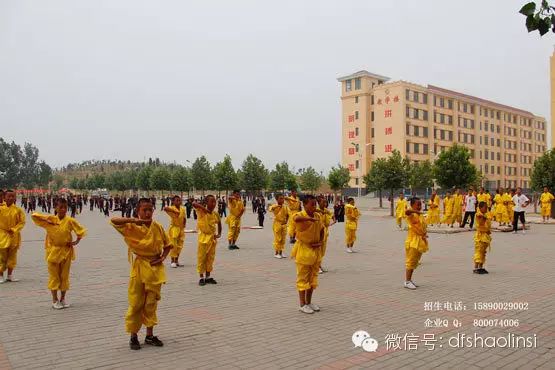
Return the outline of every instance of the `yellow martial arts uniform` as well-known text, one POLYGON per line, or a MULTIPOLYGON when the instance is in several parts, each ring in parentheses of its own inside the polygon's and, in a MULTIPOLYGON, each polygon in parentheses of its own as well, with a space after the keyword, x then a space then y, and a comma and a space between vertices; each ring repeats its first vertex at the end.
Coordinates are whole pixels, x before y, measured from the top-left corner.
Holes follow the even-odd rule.
POLYGON ((504 223, 506 208, 503 202, 503 197, 500 193, 496 194, 493 201, 494 201, 495 207, 495 220, 499 223, 504 223))
MULTIPOLYGON (((297 275, 296 286, 298 291, 305 291, 311 289, 315 289, 318 285, 318 274, 322 255, 321 248, 313 248, 310 244, 321 242, 322 232, 323 228, 322 217, 320 214, 315 212, 313 216, 316 220, 299 223, 296 229, 296 240, 290 257, 295 258, 297 275)), ((293 217, 311 217, 304 211, 300 211, 293 217)))
POLYGON ((240 233, 241 223, 241 217, 244 210, 244 202, 240 199, 238 200, 234 198, 229 198, 229 209, 230 213, 226 219, 226 223, 228 224, 228 241, 237 241, 238 237, 240 233))
POLYGON ((453 214, 452 223, 456 222, 460 224, 461 222, 462 224, 462 216, 463 196, 459 194, 453 196, 453 214))
POLYGON ((169 208, 175 212, 171 212, 166 211, 171 220, 170 225, 168 230, 168 234, 173 246, 170 252, 170 258, 178 258, 184 245, 185 235, 184 230, 186 219, 185 207, 178 208, 174 206, 170 206, 169 208))
POLYGON ((403 198, 404 199, 398 199, 395 210, 396 221, 398 226, 401 227, 402 223, 402 219, 405 218, 405 213, 407 206, 407 199, 403 198))
POLYGON ((551 211, 552 203, 554 199, 554 196, 549 192, 543 192, 540 198, 541 209, 541 213, 542 217, 550 217, 551 215, 551 211))
POLYGON ((46 229, 45 248, 45 257, 48 267, 49 276, 48 289, 52 291, 68 291, 70 286, 69 277, 70 267, 73 260, 75 260, 75 253, 74 248, 71 244, 73 240, 72 233, 75 233, 81 239, 85 236, 86 230, 82 225, 73 218, 66 215, 62 220, 58 216, 45 214, 33 213, 31 217, 34 223, 38 226, 46 229))
POLYGON ((448 197, 446 196, 443 201, 444 207, 444 214, 443 218, 441 222, 445 224, 450 225, 454 223, 453 216, 454 198, 452 197, 448 197))
POLYGON ((25 224, 25 212, 14 204, 8 207, 4 204, 0 206, 0 273, 8 269, 14 269, 17 264, 17 256, 18 250, 21 244, 21 237, 20 233, 25 224))
POLYGON ((197 256, 197 273, 202 274, 212 271, 215 258, 217 240, 216 238, 218 221, 220 223, 220 217, 217 212, 211 211, 213 212, 207 213, 200 209, 196 209, 197 213, 198 245, 197 256))
POLYGON ((408 231, 407 239, 405 241, 406 265, 406 269, 413 270, 417 268, 422 254, 428 251, 428 241, 423 237, 427 236, 427 225, 424 216, 414 213, 408 216, 407 215, 408 231))
POLYGON ((349 204, 345 204, 345 220, 346 218, 345 227, 345 241, 347 245, 353 244, 356 240, 356 233, 358 225, 358 220, 360 216, 360 213, 356 206, 349 204))
POLYGON ((439 224, 440 222, 440 200, 438 196, 436 195, 433 202, 431 198, 428 202, 427 221, 426 219, 427 224, 439 224))
POLYGON ((293 219, 296 213, 297 214, 301 209, 301 203, 299 198, 297 197, 287 196, 289 197, 285 197, 285 199, 287 206, 289 210, 288 233, 289 237, 291 238, 295 237, 296 228, 296 224, 293 219))
POLYGON ((326 208, 327 209, 319 209, 318 211, 321 215, 322 222, 324 229, 324 238, 322 242, 321 253, 321 260, 325 256, 327 247, 327 243, 329 235, 329 228, 331 221, 332 223, 333 216, 333 212, 326 208))
POLYGON ((513 214, 514 203, 513 203, 511 195, 507 193, 504 193, 502 197, 502 201, 504 205, 504 209, 503 220, 504 223, 511 223, 513 222, 513 218, 514 212, 513 214))
POLYGON ((475 249, 473 259, 474 262, 480 264, 484 264, 486 260, 486 253, 488 248, 491 244, 491 224, 492 216, 490 212, 483 213, 478 209, 476 213, 476 232, 474 238, 475 245, 475 249))
POLYGON ((273 213, 274 217, 273 226, 273 230, 274 238, 273 245, 275 252, 282 252, 284 248, 285 244, 285 240, 287 231, 287 223, 289 216, 289 208, 285 205, 272 204, 269 208, 269 212, 273 213))
POLYGON ((128 223, 121 225, 111 224, 123 237, 128 247, 129 262, 132 264, 128 289, 128 300, 129 304, 125 319, 127 333, 137 333, 143 324, 146 328, 158 325, 157 312, 158 302, 161 298, 161 287, 166 281, 165 267, 163 263, 153 266, 149 263, 162 255, 164 247, 172 245, 168 235, 158 222, 152 220, 151 226, 128 223))

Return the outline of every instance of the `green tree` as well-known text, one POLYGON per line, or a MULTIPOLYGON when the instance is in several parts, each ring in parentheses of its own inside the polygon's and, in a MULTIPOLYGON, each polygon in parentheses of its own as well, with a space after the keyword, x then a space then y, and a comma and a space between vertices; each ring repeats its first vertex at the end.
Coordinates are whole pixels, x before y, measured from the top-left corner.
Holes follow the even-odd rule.
POLYGON ((433 180, 433 168, 432 163, 428 160, 420 162, 414 162, 410 163, 408 171, 409 177, 408 185, 413 189, 425 189, 433 187, 434 183, 433 180))
POLYGON ((50 166, 43 161, 41 161, 38 167, 38 171, 36 177, 36 182, 39 186, 44 187, 48 185, 52 178, 52 170, 50 166))
POLYGON ((85 178, 81 178, 79 181, 77 189, 82 190, 83 190, 87 189, 87 179, 85 178))
POLYGON ((450 148, 440 153, 438 159, 434 162, 433 169, 433 174, 436 181, 441 187, 447 189, 455 187, 460 188, 465 188, 475 183, 478 175, 478 172, 476 168, 470 161, 470 153, 466 147, 455 144, 450 148))
POLYGON ((287 162, 276 163, 275 169, 270 172, 270 189, 273 191, 282 191, 290 189, 297 189, 297 183, 295 175, 291 171, 287 162))
POLYGON ((408 179, 408 160, 402 158, 400 152, 395 149, 387 159, 378 159, 373 162, 369 172, 364 178, 364 182, 369 190, 378 190, 381 203, 381 191, 387 189, 389 190, 390 202, 390 215, 394 216, 394 206, 393 195, 395 189, 402 189, 407 185, 408 179))
POLYGON ((59 174, 55 175, 54 174, 53 180, 55 189, 53 190, 58 190, 62 188, 64 185, 64 177, 59 174))
POLYGON ((130 168, 124 171, 122 177, 123 177, 123 181, 124 189, 127 190, 137 190, 137 179, 138 171, 135 169, 130 168))
POLYGON ((192 181, 191 177, 190 170, 182 166, 177 166, 174 170, 172 174, 171 181, 171 186, 172 190, 181 192, 181 195, 183 195, 183 192, 189 192, 192 185, 192 181))
POLYGON ((74 178, 71 179, 69 183, 69 187, 73 189, 78 189, 79 183, 79 179, 78 179, 74 177, 74 178))
POLYGON ((106 187, 107 187, 112 190, 116 190, 120 192, 122 192, 126 190, 126 185, 124 179, 124 172, 122 171, 116 171, 111 173, 111 174, 107 176, 107 182, 106 187))
POLYGON ((169 191, 171 187, 171 175, 165 166, 157 166, 152 172, 150 179, 150 189, 154 190, 169 191))
POLYGON ((549 32, 550 28, 555 33, 555 7, 550 5, 549 1, 541 0, 539 6, 534 2, 529 2, 520 9, 519 13, 524 15, 526 18, 526 25, 528 32, 538 31, 541 36, 549 32))
POLYGON ((318 189, 319 189, 322 183, 322 177, 313 167, 309 166, 308 168, 302 170, 300 177, 301 186, 303 190, 307 190, 313 193, 318 189))
POLYGON ((251 154, 249 154, 242 164, 240 174, 240 178, 243 189, 252 194, 254 194, 266 188, 268 183, 268 171, 265 167, 260 159, 251 154))
POLYGON ((216 190, 221 191, 226 191, 226 197, 229 191, 234 189, 237 187, 238 179, 237 174, 233 167, 230 155, 226 155, 222 162, 217 163, 214 167, 213 173, 216 190))
POLYGON ((52 174, 51 168, 43 161, 39 161, 39 151, 36 147, 29 143, 25 143, 23 148, 14 142, 9 143, 0 138, 0 187, 5 188, 15 188, 19 186, 23 186, 29 189, 37 185, 47 185, 51 178, 52 174))
POLYGON ((337 167, 332 167, 328 175, 328 179, 327 180, 330 187, 334 192, 334 196, 336 196, 336 193, 339 192, 341 193, 343 189, 347 187, 350 180, 350 173, 347 167, 342 167, 339 163, 337 167))
POLYGON ((546 185, 552 192, 555 188, 555 149, 551 149, 545 153, 534 162, 531 175, 531 186, 533 190, 541 191, 546 185))
POLYGON ((145 166, 138 171, 136 178, 136 188, 144 191, 148 191, 152 190, 151 185, 150 179, 152 175, 153 170, 153 166, 145 166))
POLYGON ((191 174, 193 182, 193 185, 196 190, 200 190, 203 196, 205 191, 210 189, 212 185, 213 181, 211 166, 209 162, 204 155, 195 160, 191 168, 191 174))

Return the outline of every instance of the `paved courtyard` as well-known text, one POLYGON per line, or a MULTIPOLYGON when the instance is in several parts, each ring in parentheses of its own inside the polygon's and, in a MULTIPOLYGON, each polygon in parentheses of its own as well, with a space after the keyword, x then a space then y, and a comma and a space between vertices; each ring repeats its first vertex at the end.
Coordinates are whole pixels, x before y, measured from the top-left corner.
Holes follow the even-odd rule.
MULTIPOLYGON (((44 233, 29 220, 23 232, 24 243, 20 251, 17 275, 22 281, 0 285, 0 369, 89 369, 93 368, 258 369, 292 368, 329 369, 374 368, 386 369, 411 368, 534 368, 553 369, 555 361, 555 271, 554 267, 555 225, 533 225, 527 234, 495 233, 487 264, 490 275, 472 275, 473 233, 430 234, 430 247, 413 279, 421 286, 415 291, 404 289, 404 240, 406 232, 396 230, 393 220, 384 212, 364 206, 354 255, 343 251, 343 224, 333 225, 325 264, 330 271, 320 276, 320 286, 313 297, 323 310, 311 316, 298 312, 294 261, 273 259, 271 221, 267 216, 265 230, 243 230, 239 240, 240 251, 228 251, 223 237, 218 246, 214 276, 219 285, 199 287, 195 269, 196 235, 187 234, 182 260, 184 268, 167 270, 168 282, 163 288, 158 314, 160 323, 154 331, 166 343, 163 348, 144 347, 139 351, 130 351, 123 320, 127 304, 128 267, 126 246, 101 213, 85 211, 77 217, 89 230, 87 238, 77 247, 77 259, 72 266, 71 289, 67 295, 72 308, 56 311, 51 309, 43 247, 44 233), (537 340, 531 348, 462 348, 456 333, 486 337, 526 336, 537 340), (354 347, 351 337, 357 330, 364 330, 379 342, 377 352, 368 352, 354 347), (522 302, 528 304, 528 310, 474 310, 474 304, 480 302, 522 302), (518 327, 482 327, 494 323, 515 324, 518 319, 518 327), (475 327, 474 319, 492 319, 484 322, 475 327)), ((256 225, 256 218, 248 211, 243 225, 256 225)), ((157 213, 156 217, 167 226, 167 216, 157 213)), ((188 230, 194 225, 190 218, 188 230)))

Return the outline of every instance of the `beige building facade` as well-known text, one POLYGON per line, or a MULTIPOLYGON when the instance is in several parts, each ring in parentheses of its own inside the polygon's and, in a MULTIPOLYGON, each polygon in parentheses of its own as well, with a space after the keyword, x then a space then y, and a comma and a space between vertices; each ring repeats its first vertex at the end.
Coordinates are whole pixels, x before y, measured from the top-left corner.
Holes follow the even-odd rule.
POLYGON ((470 150, 471 160, 484 175, 484 186, 491 190, 501 187, 518 187, 529 188, 531 169, 534 161, 547 150, 547 125, 546 120, 527 111, 431 85, 424 86, 402 81, 389 82, 389 78, 364 71, 360 71, 337 79, 341 84, 342 124, 342 144, 341 163, 351 171, 350 188, 364 187, 362 178, 368 171, 374 159, 388 157, 395 149, 412 161, 434 160, 439 153, 456 143, 466 146, 470 150))
POLYGON ((554 51, 550 59, 550 69, 551 91, 551 124, 552 122, 551 131, 551 147, 555 149, 555 46, 554 51))

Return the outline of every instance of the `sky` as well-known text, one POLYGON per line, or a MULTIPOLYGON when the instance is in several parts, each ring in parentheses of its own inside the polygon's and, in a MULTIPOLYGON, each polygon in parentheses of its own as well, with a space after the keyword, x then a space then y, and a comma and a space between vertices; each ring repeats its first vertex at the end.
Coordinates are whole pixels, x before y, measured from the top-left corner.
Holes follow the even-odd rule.
POLYGON ((229 154, 237 167, 250 152, 260 158, 269 168, 284 160, 296 169, 311 166, 324 173, 340 161, 341 110, 339 77, 364 69, 374 73, 426 85, 431 84, 521 108, 550 119, 549 58, 553 51, 554 34, 527 33, 519 8, 528 0, 402 1, 307 0, 303 1, 224 0, 198 1, 164 0, 1 0, 0 5, 0 137, 20 143, 31 142, 39 148, 41 157, 54 167, 90 159, 113 159, 141 161, 150 157, 183 164, 204 154, 213 164, 229 154))

